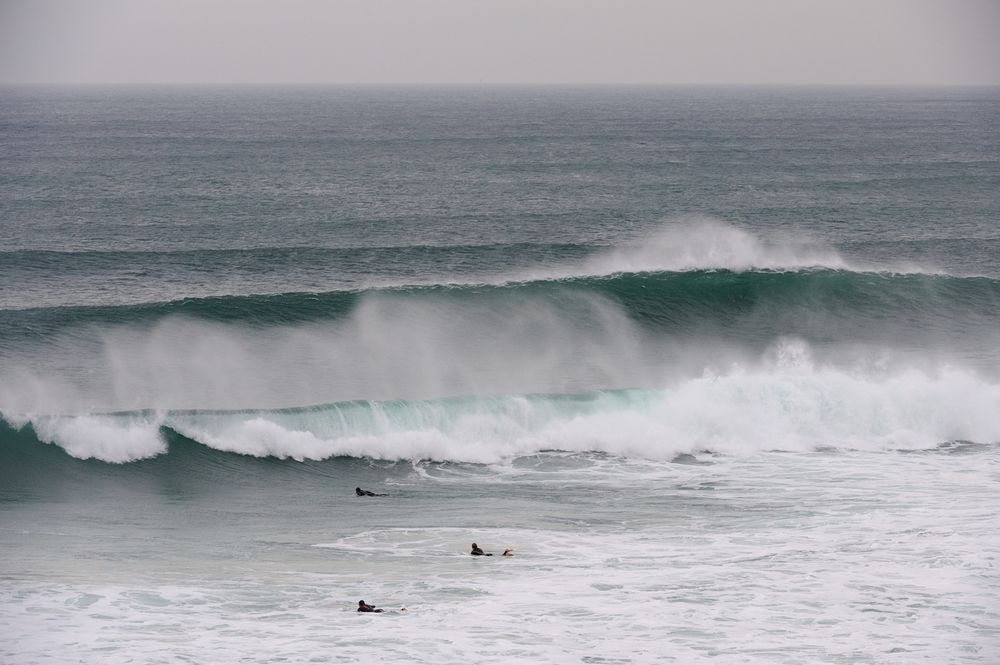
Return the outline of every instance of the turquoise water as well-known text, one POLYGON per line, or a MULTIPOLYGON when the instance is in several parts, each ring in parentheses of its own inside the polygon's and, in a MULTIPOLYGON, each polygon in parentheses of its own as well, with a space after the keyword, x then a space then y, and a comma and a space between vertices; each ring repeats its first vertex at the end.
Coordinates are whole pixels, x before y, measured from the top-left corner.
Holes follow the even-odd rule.
POLYGON ((0 229, 0 624, 3 662, 455 662, 501 662, 993 663, 1000 655, 1000 595, 996 582, 1000 421, 1000 96, 992 89, 757 89, 5 88, 0 95, 0 229), (357 599, 406 613, 357 615, 357 599), (470 542, 515 557, 469 558, 470 542), (386 498, 355 498, 356 485, 388 493, 386 498))

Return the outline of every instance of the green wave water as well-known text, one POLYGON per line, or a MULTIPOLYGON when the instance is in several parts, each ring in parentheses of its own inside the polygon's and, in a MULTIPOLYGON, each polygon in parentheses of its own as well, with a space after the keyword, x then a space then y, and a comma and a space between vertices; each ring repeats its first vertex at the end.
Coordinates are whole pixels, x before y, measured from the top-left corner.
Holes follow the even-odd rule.
POLYGON ((366 304, 377 303, 386 308, 424 309, 431 316, 479 317, 483 310, 543 309, 582 329, 590 325, 592 312, 580 302, 604 302, 651 334, 679 338, 710 333, 756 340, 786 334, 824 342, 869 338, 909 340, 932 339, 944 344, 955 342, 968 352, 989 354, 1000 330, 1000 280, 989 278, 818 269, 786 271, 695 270, 682 272, 633 273, 484 284, 447 284, 309 293, 293 293, 208 297, 118 306, 50 307, 0 311, 0 337, 9 349, 43 336, 151 326, 173 318, 263 328, 344 322, 366 304))

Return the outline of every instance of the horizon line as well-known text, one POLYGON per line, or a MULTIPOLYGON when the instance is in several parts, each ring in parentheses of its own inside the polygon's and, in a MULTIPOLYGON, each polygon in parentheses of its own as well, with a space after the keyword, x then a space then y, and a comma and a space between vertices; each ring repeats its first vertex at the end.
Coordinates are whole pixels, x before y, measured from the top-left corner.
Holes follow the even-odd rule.
POLYGON ((0 80, 0 86, 9 87, 233 87, 330 87, 455 88, 584 88, 593 87, 616 88, 1000 88, 1000 82, 979 82, 867 83, 824 82, 820 83, 790 82, 745 83, 721 82, 507 82, 462 81, 456 82, 365 82, 339 81, 255 81, 251 82, 215 81, 24 81, 0 80))

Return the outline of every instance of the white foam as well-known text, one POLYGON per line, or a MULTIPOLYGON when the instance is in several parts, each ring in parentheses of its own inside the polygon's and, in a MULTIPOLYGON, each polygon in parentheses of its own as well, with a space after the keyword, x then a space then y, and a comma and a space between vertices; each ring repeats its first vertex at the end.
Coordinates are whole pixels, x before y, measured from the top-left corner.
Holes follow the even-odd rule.
POLYGON ((812 450, 823 446, 864 450, 929 448, 950 441, 1000 442, 1000 386, 966 370, 946 366, 890 372, 876 369, 850 370, 817 364, 806 342, 784 338, 755 363, 734 364, 726 370, 674 381, 657 390, 597 393, 584 400, 518 396, 454 400, 356 404, 293 412, 180 413, 152 418, 115 416, 44 417, 31 419, 41 439, 59 444, 76 457, 122 462, 153 456, 166 450, 158 428, 163 424, 209 447, 242 454, 305 460, 341 456, 493 463, 546 450, 593 451, 641 459, 668 460, 679 454, 708 450, 736 455, 765 450, 812 450))
POLYGON ((125 463, 155 456, 166 451, 166 444, 159 432, 159 422, 110 416, 79 416, 75 417, 42 417, 30 419, 38 438, 43 441, 57 444, 74 457, 85 459, 94 458, 113 463, 125 463))

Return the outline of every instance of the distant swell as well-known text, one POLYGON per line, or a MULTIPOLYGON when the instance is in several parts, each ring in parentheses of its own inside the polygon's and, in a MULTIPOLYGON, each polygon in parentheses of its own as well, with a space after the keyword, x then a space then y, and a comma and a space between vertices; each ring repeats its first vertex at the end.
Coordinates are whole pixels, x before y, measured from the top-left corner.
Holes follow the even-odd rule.
POLYGON ((274 326, 344 319, 363 301, 394 301, 432 306, 499 303, 550 304, 566 296, 593 295, 620 306, 631 319, 646 326, 665 329, 680 325, 737 325, 751 317, 795 322, 805 315, 832 317, 852 326, 904 317, 947 329, 950 322, 961 320, 963 325, 1000 326, 1000 279, 918 274, 863 273, 823 269, 764 271, 695 270, 682 272, 620 273, 607 276, 573 277, 498 284, 417 286, 334 292, 211 297, 123 306, 82 306, 32 309, 0 312, 0 330, 9 342, 23 336, 49 335, 80 326, 148 325, 166 318, 180 316, 204 321, 259 326, 274 326))

